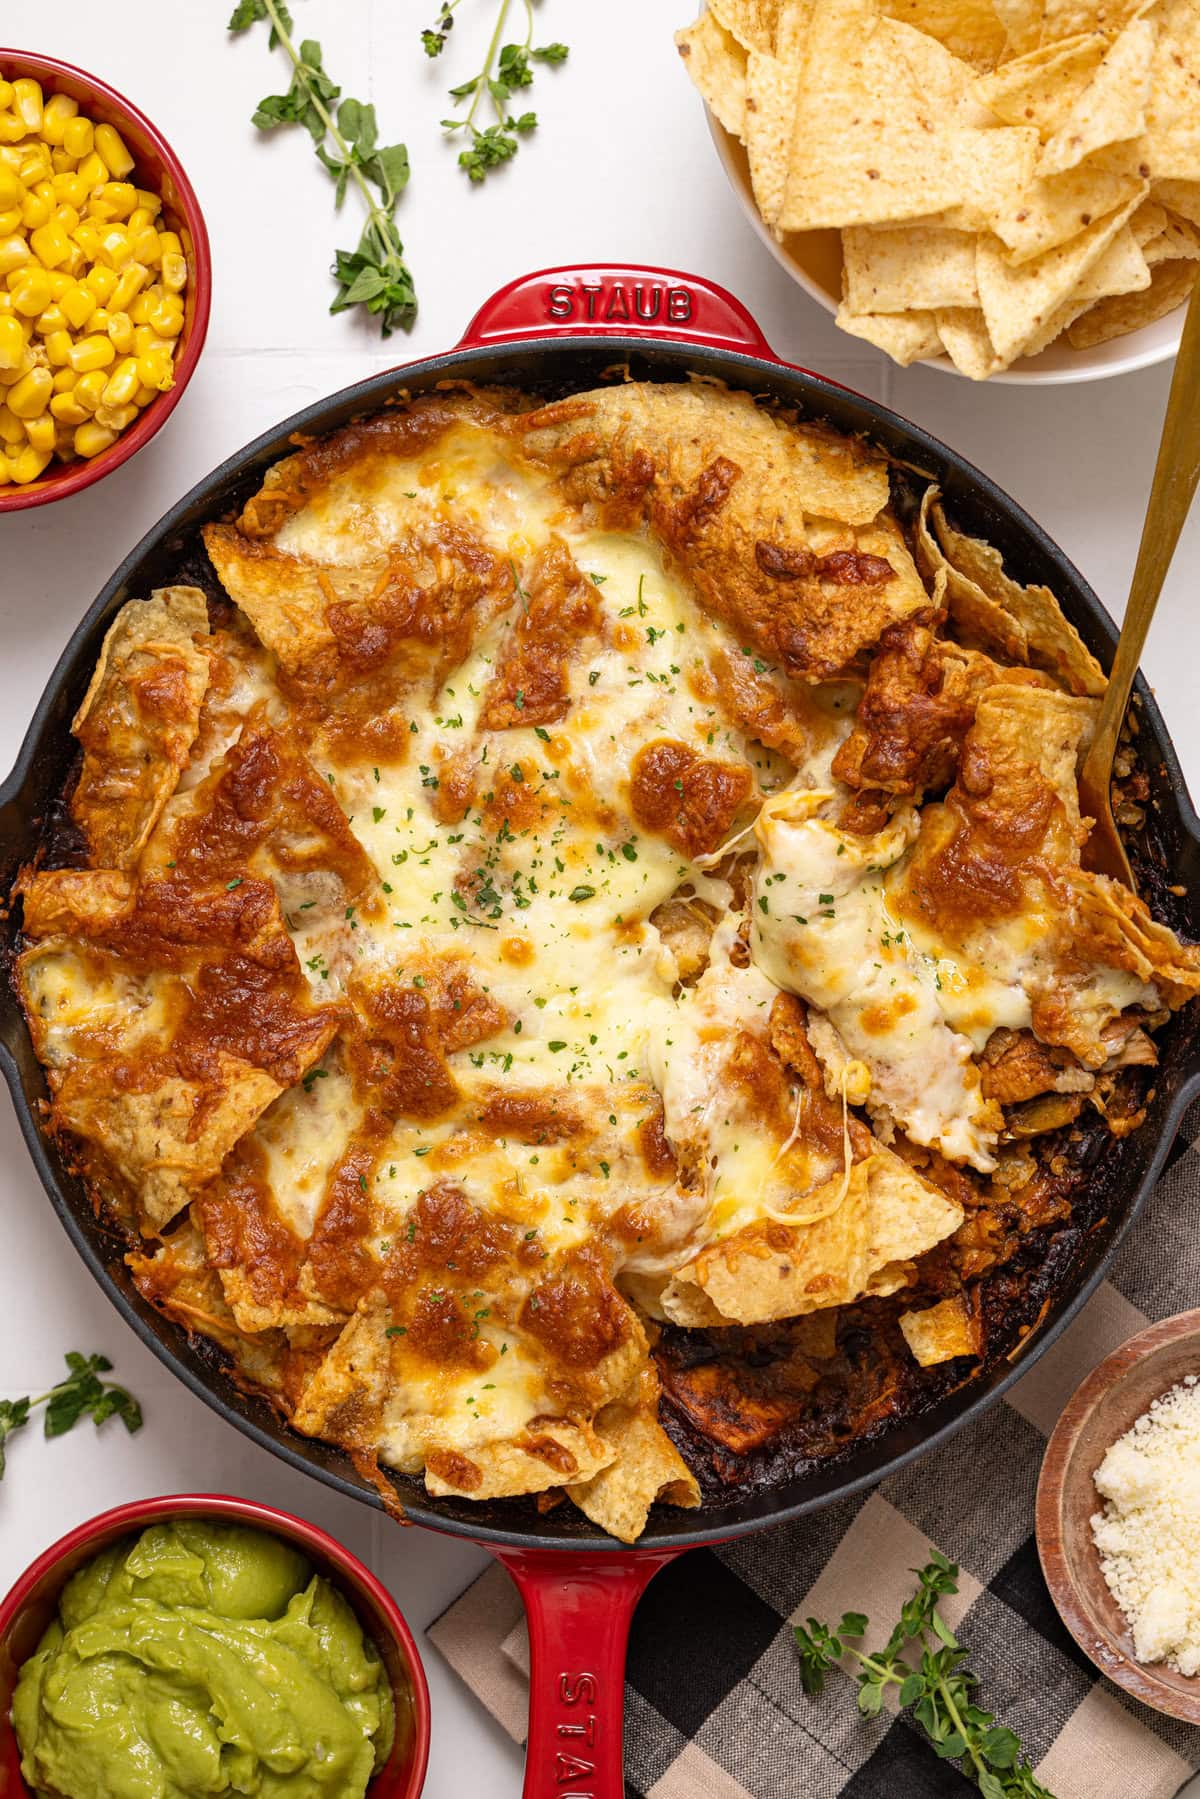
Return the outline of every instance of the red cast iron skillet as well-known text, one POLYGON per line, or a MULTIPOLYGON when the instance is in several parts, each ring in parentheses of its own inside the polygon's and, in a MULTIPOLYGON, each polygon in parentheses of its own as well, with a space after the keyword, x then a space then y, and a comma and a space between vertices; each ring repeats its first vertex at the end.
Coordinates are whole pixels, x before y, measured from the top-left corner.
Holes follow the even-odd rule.
MULTIPOLYGON (((258 488, 266 467, 293 448, 293 433, 324 433, 380 406, 400 388, 419 394, 448 379, 511 383, 551 398, 592 387, 621 365, 637 377, 679 381, 695 373, 768 397, 869 440, 938 481, 960 526, 993 542, 1016 578, 1048 584, 1101 661, 1110 659, 1116 628, 1077 570, 1016 503, 950 449, 880 405, 777 358, 744 308, 727 292, 699 279, 659 269, 598 265, 538 272, 508 286, 482 308, 457 349, 374 377, 298 413, 214 470, 148 534, 104 587, 71 639, 37 709, 14 772, 0 792, 0 875, 5 882, 37 845, 42 821, 62 790, 75 753, 68 724, 90 676, 106 626, 125 600, 177 579, 195 552, 197 526, 238 508, 258 488)), ((1187 1011, 1174 1016, 1160 1037, 1162 1062, 1145 1126, 1104 1150, 1104 1215, 1082 1246, 1041 1325, 1015 1357, 828 1463, 694 1513, 657 1507, 637 1549, 626 1550, 566 1505, 539 1517, 529 1501, 432 1500, 417 1482, 396 1477, 411 1522, 481 1542, 504 1563, 522 1591, 529 1616, 533 1673, 525 1799, 620 1799, 623 1666, 629 1619, 654 1572, 683 1550, 747 1534, 861 1491, 937 1445, 994 1403, 1064 1328, 1102 1278, 1161 1170, 1188 1101, 1200 1091, 1200 1032, 1187 1011)), ((209 1343, 190 1340, 137 1295, 122 1261, 123 1242, 98 1219, 58 1145, 43 1136, 36 1114, 45 1086, 13 993, 6 982, 0 996, 0 1057, 31 1155, 55 1210, 83 1260, 137 1334, 197 1394, 250 1438, 345 1494, 376 1506, 380 1498, 338 1449, 293 1432, 265 1401, 238 1392, 209 1343)), ((1200 827, 1154 699, 1140 683, 1142 753, 1151 780, 1154 853, 1185 894, 1171 902, 1174 924, 1200 938, 1200 827)), ((15 919, 0 924, 0 945, 15 939, 15 919)))

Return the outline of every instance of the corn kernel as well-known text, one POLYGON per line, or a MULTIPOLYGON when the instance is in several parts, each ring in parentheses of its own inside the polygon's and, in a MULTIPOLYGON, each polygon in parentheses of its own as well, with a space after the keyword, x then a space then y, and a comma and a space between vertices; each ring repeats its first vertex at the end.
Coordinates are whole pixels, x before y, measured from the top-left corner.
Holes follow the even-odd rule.
POLYGON ((74 241, 84 252, 89 262, 94 264, 98 254, 100 237, 99 228, 89 220, 82 220, 72 234, 74 241))
POLYGON ((158 302, 148 293, 139 293, 126 309, 130 314, 138 328, 149 330, 148 319, 149 313, 158 302))
POLYGON ((79 456, 87 458, 93 457, 109 447, 116 441, 117 432, 100 425, 92 419, 76 428, 73 440, 75 451, 79 456))
POLYGON ((134 327, 128 314, 117 310, 112 310, 106 328, 109 338, 120 356, 128 356, 135 346, 134 327))
POLYGON ((0 76, 0 110, 5 110, 11 107, 14 95, 14 91, 11 83, 0 76))
POLYGON ((24 199, 25 187, 18 174, 6 166, 0 165, 0 211, 5 211, 20 206, 24 199))
POLYGON ((13 414, 6 404, 0 404, 0 441, 9 446, 18 445, 24 442, 25 432, 24 423, 13 414))
POLYGON ((71 354, 71 366, 79 373, 95 371, 108 366, 115 358, 114 346, 106 335, 93 334, 83 338, 73 346, 71 354))
POLYGON ((76 282, 72 284, 63 295, 59 303, 70 327, 75 330, 80 330, 87 322, 96 308, 96 297, 84 284, 76 282))
POLYGON ((146 226, 132 234, 134 258, 146 266, 158 263, 161 257, 158 232, 151 226, 146 226))
POLYGON ((66 124, 78 114, 78 102, 65 94, 55 93, 45 105, 41 127, 42 136, 47 143, 60 146, 64 141, 66 124))
POLYGON ((56 423, 51 414, 47 410, 36 417, 25 422, 26 437, 29 443, 35 450, 52 452, 55 446, 56 436, 56 423))
POLYGON ((42 90, 38 81, 28 77, 22 77, 13 81, 13 109, 29 132, 40 132, 43 124, 44 106, 42 90))
POLYGON ((110 406, 103 404, 98 408, 95 416, 96 424, 118 433, 126 429, 137 415, 138 408, 132 402, 121 406, 110 406))
POLYGON ((118 277, 115 271, 98 263, 88 271, 83 283, 95 297, 97 303, 103 305, 112 294, 117 284, 118 277))
POLYGON ((12 271, 25 264, 30 258, 30 251, 27 243, 23 237, 14 234, 0 238, 0 276, 6 276, 12 271))
POLYGON ((149 326, 140 326, 135 331, 135 352, 140 356, 162 352, 168 360, 173 359, 175 344, 168 338, 158 336, 149 326))
POLYGON ((103 307, 98 307, 89 322, 89 332, 98 335, 102 333, 106 334, 111 316, 111 311, 103 307))
POLYGON ((134 165, 134 160, 116 129, 106 122, 95 127, 95 146, 113 179, 120 180, 131 171, 134 165))
POLYGON ((105 263, 119 271, 133 257, 133 245, 129 233, 120 225, 114 224, 101 232, 99 255, 105 263))
POLYGON ((30 444, 16 455, 8 457, 8 468, 13 481, 22 485, 26 485, 36 480, 47 466, 51 458, 51 452, 35 450, 30 444))
POLYGON ((151 350, 138 355, 137 366, 139 378, 143 385, 157 391, 168 391, 174 384, 173 365, 169 353, 159 350, 151 350))
POLYGON ((73 205, 63 200, 55 187, 56 203, 50 223, 59 225, 69 238, 80 224, 81 218, 78 209, 73 205))
POLYGON ((73 343, 70 333, 65 329, 59 329, 45 334, 44 346, 49 363, 53 368, 61 368, 69 366, 73 343))
POLYGON ((59 392, 52 397, 49 406, 49 410, 53 417, 64 425, 73 428, 86 422, 90 415, 78 402, 71 392, 59 392))
POLYGON ((89 194, 98 186, 109 178, 109 172, 102 158, 94 151, 83 156, 78 165, 77 173, 85 183, 89 194))
POLYGON ((68 284, 77 280, 80 275, 85 272, 87 265, 87 259, 83 251, 76 242, 72 241, 67 258, 62 267, 68 278, 68 284))
POLYGON ((13 113, 7 112, 0 112, 0 143, 11 144, 17 143, 25 136, 25 127, 22 120, 13 113))
POLYGON ((52 186, 60 204, 67 204, 78 211, 87 200, 87 189, 85 184, 76 172, 63 172, 55 174, 52 178, 52 186))
POLYGON ((94 129, 90 120, 80 117, 69 120, 65 128, 62 141, 64 149, 75 158, 82 159, 92 154, 94 146, 94 129))
POLYGON ((0 316, 0 369, 7 370, 17 368, 24 357, 26 345, 25 336, 17 319, 12 316, 0 316))
POLYGON ((56 394, 71 391, 79 378, 69 364, 58 368, 54 376, 53 387, 56 394))
POLYGON ((162 282, 169 292, 177 293, 186 286, 187 276, 187 261, 180 253, 169 252, 162 257, 162 282))
POLYGON ((102 406, 110 408, 127 406, 133 398, 140 384, 137 359, 126 355, 114 368, 104 389, 102 397, 102 406))
POLYGON ((183 311, 180 305, 171 306, 171 300, 175 296, 170 296, 159 303, 151 312, 147 322, 158 335, 169 338, 177 337, 183 329, 183 311))
POLYGON ((47 308, 51 301, 50 287, 45 271, 35 265, 23 270, 21 280, 12 286, 14 310, 25 316, 35 317, 47 308))
POLYGON ((7 401, 10 411, 20 419, 29 419, 35 417, 46 409, 53 392, 53 379, 49 369, 39 366, 32 369, 10 388, 7 401))
POLYGON ((30 231, 48 222, 53 210, 53 194, 45 196, 32 189, 27 194, 21 208, 22 223, 30 231))
POLYGON ((27 346, 19 362, 13 369, 0 369, 0 386, 10 388, 18 383, 27 374, 38 365, 38 360, 27 346))
POLYGON ((136 207, 136 191, 130 183, 119 181, 110 181, 101 185, 101 196, 113 209, 112 217, 123 220, 128 219, 136 207))
POLYGON ((66 330, 67 321, 58 304, 52 301, 34 321, 34 331, 45 339, 54 332, 66 330))
POLYGON ((55 269, 66 260, 70 247, 67 233, 59 222, 53 220, 31 232, 30 243, 35 255, 44 268, 55 269))
POLYGON ((135 190, 139 209, 145 210, 150 215, 151 219, 157 218, 162 211, 162 201, 160 196, 150 191, 139 188, 135 190))
POLYGON ((110 298, 111 310, 118 312, 128 312, 131 303, 141 290, 149 278, 150 271, 137 259, 125 265, 112 291, 110 298))
POLYGON ((75 167, 76 159, 60 147, 54 147, 51 152, 51 161, 53 174, 72 173, 75 167))
POLYGON ((181 253, 183 246, 178 234, 172 230, 160 231, 160 246, 164 254, 169 251, 181 253))
POLYGON ((52 177, 53 169, 51 153, 47 146, 36 140, 23 143, 18 150, 18 173, 27 187, 52 177))
POLYGON ((107 375, 101 370, 95 370, 78 378, 73 391, 76 402, 90 415, 94 414, 102 399, 103 390, 107 382, 107 375))
POLYGON ((145 408, 157 395, 157 390, 151 386, 140 386, 133 402, 139 410, 145 408))
POLYGON ((21 207, 14 207, 0 214, 0 238, 6 238, 12 234, 20 232, 22 227, 21 207))

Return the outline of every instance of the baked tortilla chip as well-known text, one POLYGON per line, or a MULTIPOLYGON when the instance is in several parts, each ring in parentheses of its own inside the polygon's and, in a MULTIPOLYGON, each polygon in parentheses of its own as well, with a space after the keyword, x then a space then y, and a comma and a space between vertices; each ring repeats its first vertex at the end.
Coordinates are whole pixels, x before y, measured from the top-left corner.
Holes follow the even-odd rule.
POLYGON ((981 237, 977 250, 977 279, 984 318, 998 357, 1006 364, 1043 346, 1054 333, 1045 328, 1103 254, 1147 190, 1145 183, 1120 207, 1079 232, 1070 240, 1013 268, 997 238, 981 237))
MULTIPOLYGON (((911 1278, 911 1262, 959 1227, 963 1210, 881 1144, 873 1144, 871 1155, 829 1185, 846 1191, 837 1208, 811 1225, 790 1229, 783 1224, 752 1225, 700 1252, 694 1261, 684 1266, 664 1290, 662 1304, 669 1318, 688 1312, 698 1291, 724 1323, 761 1323, 845 1304, 863 1296, 892 1293, 911 1278)), ((804 1203, 814 1208, 823 1195, 818 1192, 804 1203)))
POLYGON ((1103 59, 1106 43, 1100 32, 1088 32, 1034 50, 1006 61, 990 73, 979 77, 972 88, 973 96, 1007 126, 1034 126, 1043 138, 1049 138, 1067 121, 1076 102, 1086 93, 1103 59))
POLYGON ((774 230, 783 208, 801 69, 798 51, 791 59, 752 50, 748 58, 745 86, 744 139, 754 200, 765 222, 774 230))
POLYGON ((1033 180, 1015 200, 1006 199, 988 211, 987 227, 1005 245, 1006 260, 1016 267, 1038 261, 1057 249, 1063 253, 1055 263, 1043 264, 1039 273, 1053 272, 1054 307, 1063 299, 1094 259, 1094 245, 1107 241, 1100 229, 1102 221, 1115 219, 1123 224, 1148 190, 1144 179, 1124 169, 1112 169, 1093 161, 1057 175, 1033 180))
POLYGON ((1007 34, 1005 26, 990 0, 883 0, 883 11, 892 18, 904 23, 937 41, 956 57, 979 68, 991 68, 1002 54, 1007 34))
POLYGON ((935 357, 941 353, 942 343, 933 314, 921 312, 895 314, 877 313, 859 314, 851 313, 844 303, 839 309, 836 322, 841 329, 876 346, 901 366, 907 367, 916 361, 935 357))
POLYGON ((995 350, 982 312, 977 309, 955 308, 936 312, 934 318, 940 341, 957 369, 971 380, 982 380, 1006 366, 995 350))
POLYGON ((628 1394, 602 1409, 596 1420, 596 1433, 616 1451, 613 1461, 588 1480, 568 1483, 567 1494, 593 1523, 624 1543, 635 1543, 645 1529, 652 1504, 665 1503, 692 1510, 700 1505, 699 1484, 658 1421, 659 1385, 654 1369, 647 1367, 628 1394))
POLYGON ((1146 132, 1138 150, 1156 181, 1200 182, 1200 106, 1197 102, 1200 91, 1200 0, 1161 0, 1152 15, 1161 21, 1154 53, 1146 112, 1146 132))
POLYGON ((175 789, 197 732, 209 671, 209 657, 196 641, 208 635, 207 603, 201 590, 189 586, 157 589, 148 600, 127 601, 108 629, 94 674, 71 726, 84 751, 82 767, 70 811, 83 831, 95 866, 120 869, 133 867, 164 805, 175 789))
POLYGON ((1155 183, 1155 197, 1172 211, 1200 227, 1200 175, 1194 180, 1162 180, 1155 183))
POLYGON ((1022 586, 1005 573, 1002 556, 993 546, 960 533, 949 524, 936 498, 931 508, 936 536, 949 565, 1003 609, 1025 640, 1025 660, 1055 676, 1070 693, 1096 696, 1103 693, 1107 679, 1095 657, 1089 652, 1050 590, 1040 585, 1022 586))
POLYGON ((961 1356, 979 1356, 982 1349, 982 1328, 963 1295, 956 1295, 922 1311, 906 1311, 899 1317, 899 1326, 913 1357, 921 1367, 935 1366, 961 1356))
POLYGON ((906 67, 899 68, 885 38, 877 33, 878 15, 869 0, 816 0, 799 92, 787 187, 780 223, 784 231, 885 222, 929 214, 954 204, 962 195, 959 161, 962 137, 924 99, 906 67))
POLYGON ((1046 144, 1038 163, 1038 175, 1050 176, 1075 167, 1087 157, 1109 145, 1138 137, 1146 129, 1146 108, 1157 33, 1155 25, 1143 17, 1131 21, 1108 50, 1091 81, 1046 144))
POLYGON ((1041 44, 1047 45, 1067 39, 1081 33, 1102 32, 1111 39, 1132 19, 1140 16, 1148 10, 1151 0, 1044 0, 1041 33, 1041 44))
POLYGON ((137 886, 136 878, 122 871, 103 869, 59 869, 26 872, 16 889, 23 897, 23 929, 26 936, 37 939, 55 935, 103 935, 130 916, 135 906, 137 886))
POLYGON ((723 128, 740 139, 744 135, 746 90, 746 52, 734 36, 724 28, 713 11, 706 9, 694 23, 677 32, 675 40, 691 80, 723 128))
POLYGON ((939 227, 914 224, 901 227, 851 227, 842 232, 845 305, 852 314, 894 313, 977 306, 979 301, 975 267, 975 239, 971 234, 939 227))
POLYGON ((1200 945, 1182 945, 1172 931, 1152 917, 1145 903, 1120 882, 1079 869, 1063 871, 1061 877, 1076 904, 1086 950, 1105 965, 1126 970, 1141 982, 1154 984, 1170 1006, 1177 1007, 1200 991, 1200 945))
POLYGON ((917 561, 927 577, 942 582, 945 604, 962 642, 983 649, 1011 663, 1027 664, 1029 659, 1028 635, 1023 625, 1009 613, 1003 603, 984 590, 977 581, 949 560, 930 526, 931 509, 937 505, 939 491, 931 485, 923 494, 916 532, 917 561))
POLYGON ((729 34, 747 51, 772 52, 776 49, 780 16, 786 5, 786 0, 712 0, 709 10, 725 31, 729 34))
POLYGON ((1077 318, 1067 330, 1068 340, 1075 349, 1088 349, 1120 336, 1136 331, 1173 311, 1189 298, 1197 273, 1196 263, 1190 261, 1174 260, 1160 263, 1152 270, 1148 287, 1144 291, 1104 299, 1077 318))

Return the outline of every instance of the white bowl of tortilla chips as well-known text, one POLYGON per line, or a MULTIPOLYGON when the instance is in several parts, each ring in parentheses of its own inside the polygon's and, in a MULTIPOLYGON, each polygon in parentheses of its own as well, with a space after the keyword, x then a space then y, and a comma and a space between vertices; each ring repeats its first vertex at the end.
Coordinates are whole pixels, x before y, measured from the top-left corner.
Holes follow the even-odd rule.
POLYGON ((1200 0, 785 0, 711 0, 705 13, 677 36, 689 73, 708 105, 721 160, 755 227, 785 268, 848 332, 876 344, 903 366, 918 360, 977 379, 1058 383, 1102 378, 1166 360, 1177 351, 1185 302, 1200 265, 1200 0))

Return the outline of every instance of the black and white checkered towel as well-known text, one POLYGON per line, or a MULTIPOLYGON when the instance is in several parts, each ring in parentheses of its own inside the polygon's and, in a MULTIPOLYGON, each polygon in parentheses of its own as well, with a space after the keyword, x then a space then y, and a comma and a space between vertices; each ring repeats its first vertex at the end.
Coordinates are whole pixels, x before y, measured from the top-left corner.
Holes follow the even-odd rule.
MULTIPOLYGON (((1200 1304, 1200 1104, 1189 1112, 1166 1171, 1113 1272, 1070 1329, 999 1405, 940 1450, 889 1478, 868 1495, 721 1548, 694 1550, 652 1580, 633 1623, 626 1693, 627 1799, 966 1799, 977 1790, 956 1769, 938 1761, 915 1730, 893 1712, 863 1720, 849 1678, 835 1672, 819 1700, 802 1691, 790 1625, 811 1615, 834 1621, 847 1609, 870 1612, 872 1648, 882 1641, 932 1543, 961 1565, 960 1593, 943 1608, 970 1650, 988 1708, 1018 1732, 1041 1780, 1061 1799, 1171 1799, 1200 1763, 1200 1731, 1145 1710, 1098 1676, 1058 1620, 1041 1577, 1033 1531, 1035 1485, 1046 1438, 1074 1387, 1105 1355, 1147 1323, 1200 1304)), ((523 1740, 528 1696, 528 1649, 517 1591, 498 1565, 479 1578, 430 1628, 430 1639, 514 1739, 523 1740)))

